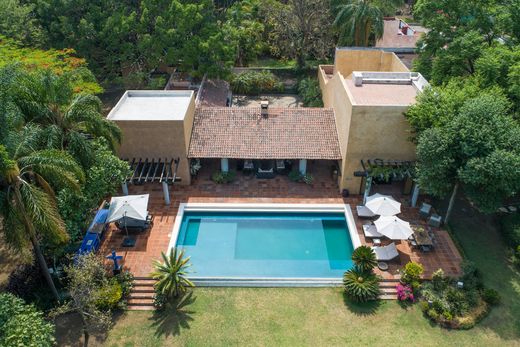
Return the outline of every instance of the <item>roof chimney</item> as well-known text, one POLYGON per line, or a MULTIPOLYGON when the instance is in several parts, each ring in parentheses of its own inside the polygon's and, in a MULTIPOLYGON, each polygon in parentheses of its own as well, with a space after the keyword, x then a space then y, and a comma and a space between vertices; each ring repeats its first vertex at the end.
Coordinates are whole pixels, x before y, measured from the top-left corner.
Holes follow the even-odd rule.
POLYGON ((260 102, 261 110, 261 116, 264 118, 268 118, 268 110, 269 102, 265 100, 260 102))

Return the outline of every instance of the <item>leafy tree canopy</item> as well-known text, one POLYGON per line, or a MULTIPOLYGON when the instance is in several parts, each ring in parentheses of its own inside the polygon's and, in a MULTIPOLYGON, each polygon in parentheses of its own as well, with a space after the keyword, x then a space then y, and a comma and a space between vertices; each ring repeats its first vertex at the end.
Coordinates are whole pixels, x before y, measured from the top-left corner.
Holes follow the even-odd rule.
POLYGON ((417 179, 420 186, 428 192, 439 197, 444 197, 460 183, 463 187, 468 197, 482 210, 490 213, 502 204, 503 200, 517 193, 520 189, 520 126, 509 114, 510 104, 506 98, 488 94, 484 94, 468 100, 462 105, 458 113, 444 125, 425 130, 420 136, 417 148, 417 179))
POLYGON ((0 293, 0 346, 50 347, 55 345, 54 330, 54 325, 44 319, 42 312, 38 311, 34 306, 25 304, 23 300, 9 293, 0 293))
POLYGON ((49 69, 56 74, 61 75, 68 75, 72 83, 75 93, 84 92, 94 94, 101 93, 103 90, 92 73, 88 70, 86 60, 75 56, 75 51, 71 49, 54 50, 56 49, 44 50, 25 47, 15 41, 4 36, 0 35, 0 68, 18 62, 27 70, 49 69))

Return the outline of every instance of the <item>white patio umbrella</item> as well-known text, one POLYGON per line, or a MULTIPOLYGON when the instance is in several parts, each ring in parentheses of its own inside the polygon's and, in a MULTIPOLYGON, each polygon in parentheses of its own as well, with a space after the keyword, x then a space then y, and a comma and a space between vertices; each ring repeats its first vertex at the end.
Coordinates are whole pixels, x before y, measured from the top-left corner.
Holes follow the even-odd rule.
POLYGON ((126 217, 127 218, 132 218, 138 220, 146 220, 148 212, 147 213, 148 208, 149 194, 142 195, 132 195, 117 197, 112 197, 106 222, 108 223, 116 221, 126 217))
POLYGON ((380 216, 377 220, 373 221, 377 231, 390 239, 395 240, 405 240, 409 238, 413 233, 409 223, 395 216, 380 216))
POLYGON ((365 204, 366 207, 375 214, 383 216, 392 216, 397 214, 401 212, 401 204, 392 197, 387 195, 384 195, 377 193, 368 197, 365 204))

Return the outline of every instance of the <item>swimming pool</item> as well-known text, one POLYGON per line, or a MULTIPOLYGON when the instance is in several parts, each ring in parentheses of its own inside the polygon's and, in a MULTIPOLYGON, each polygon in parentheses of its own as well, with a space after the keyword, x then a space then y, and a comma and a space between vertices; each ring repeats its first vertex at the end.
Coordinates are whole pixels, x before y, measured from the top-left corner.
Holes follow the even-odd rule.
POLYGON ((339 210, 328 212, 326 210, 301 212, 297 210, 226 210, 189 211, 183 211, 175 244, 180 249, 184 249, 187 256, 191 257, 190 277, 195 278, 327 278, 340 279, 345 271, 353 265, 351 259, 353 244, 344 211, 339 210))

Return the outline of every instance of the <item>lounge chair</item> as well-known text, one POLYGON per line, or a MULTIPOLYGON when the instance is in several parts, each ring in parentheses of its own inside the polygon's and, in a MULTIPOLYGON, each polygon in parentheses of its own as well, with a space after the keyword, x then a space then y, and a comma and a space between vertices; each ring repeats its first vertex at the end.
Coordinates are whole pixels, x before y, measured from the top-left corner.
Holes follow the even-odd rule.
POLYGON ((372 250, 375 252, 377 261, 389 261, 399 256, 395 243, 388 244, 390 245, 379 247, 372 247, 372 250))
POLYGON ((371 224, 364 224, 363 226, 363 230, 365 237, 370 238, 379 238, 383 237, 383 235, 377 231, 375 225, 371 224))
POLYGON ((358 217, 363 218, 371 218, 375 216, 376 216, 372 211, 365 206, 361 205, 357 205, 356 208, 358 217))

